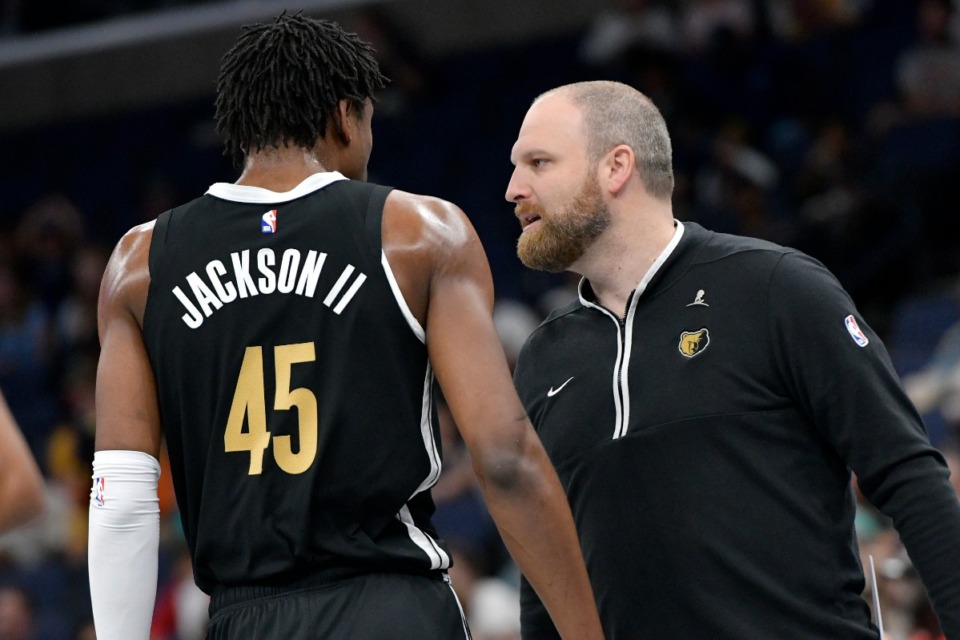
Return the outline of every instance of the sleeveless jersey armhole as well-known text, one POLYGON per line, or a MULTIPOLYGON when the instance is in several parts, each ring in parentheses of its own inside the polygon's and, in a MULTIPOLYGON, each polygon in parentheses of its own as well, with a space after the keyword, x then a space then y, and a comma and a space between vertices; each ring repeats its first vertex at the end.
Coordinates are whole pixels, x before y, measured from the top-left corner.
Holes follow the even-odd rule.
MULTIPOLYGON (((151 238, 148 256, 148 271, 150 278, 142 322, 142 326, 146 332, 147 325, 151 322, 153 302, 156 297, 155 291, 158 286, 157 280, 152 274, 160 273, 162 266, 162 260, 166 245, 169 229, 169 225, 173 210, 167 210, 159 215, 156 220, 151 238)), ((148 342, 148 351, 150 346, 148 342)))
POLYGON ((151 273, 156 273, 160 263, 161 257, 167 238, 172 211, 169 210, 162 213, 157 217, 152 236, 151 241, 148 258, 148 268, 151 273))
POLYGON ((377 185, 371 191, 365 215, 365 222, 368 239, 372 247, 380 253, 380 260, 389 285, 399 307, 410 328, 421 342, 425 344, 425 331, 410 309, 405 300, 382 246, 382 217, 386 199, 393 188, 377 185))

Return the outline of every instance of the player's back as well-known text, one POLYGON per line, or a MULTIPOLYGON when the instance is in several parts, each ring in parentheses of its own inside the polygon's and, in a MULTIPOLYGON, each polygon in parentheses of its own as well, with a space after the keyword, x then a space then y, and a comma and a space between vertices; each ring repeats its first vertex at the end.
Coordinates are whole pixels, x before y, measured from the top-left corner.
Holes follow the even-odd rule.
POLYGON ((381 248, 380 222, 387 189, 344 179, 334 172, 313 175, 292 191, 279 194, 262 189, 218 183, 205 196, 161 216, 155 225, 149 260, 151 283, 143 324, 145 340, 157 381, 163 423, 178 501, 198 583, 208 592, 218 584, 284 583, 315 575, 322 580, 377 570, 419 573, 448 567, 449 559, 428 521, 434 507, 428 490, 440 474, 439 443, 432 398, 433 380, 420 327, 405 303, 381 248))

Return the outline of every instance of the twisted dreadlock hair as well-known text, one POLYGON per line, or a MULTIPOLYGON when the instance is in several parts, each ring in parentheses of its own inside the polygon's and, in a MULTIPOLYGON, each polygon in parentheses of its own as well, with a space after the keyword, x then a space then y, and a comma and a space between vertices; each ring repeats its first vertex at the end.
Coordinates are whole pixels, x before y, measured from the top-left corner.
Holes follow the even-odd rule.
POLYGON ((344 31, 337 23, 296 14, 288 15, 283 13, 274 22, 245 26, 235 45, 224 55, 217 83, 216 115, 217 131, 225 140, 225 155, 231 155, 240 167, 246 153, 269 147, 291 146, 310 148, 325 134, 329 121, 336 125, 334 115, 342 99, 350 100, 361 114, 365 100, 384 87, 388 79, 381 74, 372 47, 355 34, 344 31))

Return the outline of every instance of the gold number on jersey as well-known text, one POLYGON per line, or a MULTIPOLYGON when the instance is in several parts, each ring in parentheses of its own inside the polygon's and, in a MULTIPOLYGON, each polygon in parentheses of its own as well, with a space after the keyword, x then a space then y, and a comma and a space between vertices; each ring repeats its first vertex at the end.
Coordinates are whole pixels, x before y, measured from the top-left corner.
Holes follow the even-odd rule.
POLYGON ((225 452, 249 451, 250 455, 249 475, 259 475, 262 471, 264 451, 269 444, 270 438, 266 423, 262 346, 246 348, 231 407, 224 436, 225 452), (248 432, 243 432, 244 416, 247 416, 248 432))
MULTIPOLYGON (((299 363, 311 362, 316 359, 314 343, 310 342, 274 347, 276 386, 274 410, 288 410, 296 406, 298 413, 299 452, 293 453, 290 435, 274 436, 274 457, 279 467, 290 474, 300 474, 308 469, 316 458, 318 431, 316 396, 307 388, 290 389, 292 365, 299 363)), ((250 452, 249 476, 262 474, 264 452, 271 440, 266 421, 264 372, 262 347, 255 346, 246 348, 224 435, 225 452, 250 452), (246 416, 247 432, 242 431, 246 416)))
POLYGON ((274 436, 274 455, 279 467, 290 474, 300 474, 307 470, 313 462, 317 451, 318 426, 317 417, 317 401, 313 393, 305 388, 290 389, 291 366, 296 363, 312 362, 316 359, 314 342, 294 344, 275 347, 276 377, 276 390, 274 408, 278 410, 288 410, 295 405, 298 409, 299 451, 293 454, 290 435, 274 436))

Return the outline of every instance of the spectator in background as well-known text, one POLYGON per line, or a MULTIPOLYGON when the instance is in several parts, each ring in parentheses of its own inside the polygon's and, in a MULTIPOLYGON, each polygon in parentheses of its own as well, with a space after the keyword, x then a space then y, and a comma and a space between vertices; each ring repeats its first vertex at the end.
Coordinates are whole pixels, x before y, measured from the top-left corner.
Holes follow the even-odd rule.
POLYGON ((493 316, 496 330, 506 355, 509 367, 512 371, 524 342, 538 325, 541 319, 535 311, 525 303, 513 300, 506 299, 495 302, 493 316))
POLYGON ((486 561, 476 550, 462 544, 457 540, 452 540, 450 546, 454 562, 451 568, 451 577, 456 591, 470 625, 473 640, 520 640, 520 624, 519 595, 514 581, 510 581, 503 576, 491 574, 485 566, 486 561))
POLYGON ((611 66, 620 62, 630 53, 639 49, 651 52, 672 54, 679 49, 680 38, 676 3, 663 0, 620 0, 611 8, 601 12, 592 23, 579 46, 579 55, 584 62, 597 66, 611 66))
POLYGON ((898 59, 895 71, 897 86, 903 98, 904 116, 917 118, 940 117, 960 117, 960 43, 954 18, 955 10, 953 0, 919 0, 917 12, 917 39, 898 59))
POLYGON ((685 50, 696 53, 706 50, 718 32, 726 32, 738 39, 745 39, 752 36, 756 24, 752 0, 689 0, 684 8, 681 29, 685 50))
POLYGON ((376 5, 370 5, 359 10, 356 16, 356 29, 358 36, 369 42, 376 51, 382 71, 391 81, 379 97, 378 109, 388 114, 400 115, 404 112, 413 110, 422 101, 433 98, 437 89, 437 79, 431 62, 419 49, 417 41, 390 20, 386 11, 376 5))
POLYGON ((957 322, 946 331, 935 347, 928 363, 918 371, 905 376, 904 383, 906 391, 922 415, 939 410, 953 430, 952 440, 960 440, 960 322, 957 322))
POLYGON ((150 632, 150 640, 204 640, 208 622, 208 610, 210 598, 197 587, 194 581, 190 555, 184 545, 176 556, 171 576, 159 591, 150 632))
POLYGON ((0 259, 0 388, 4 389, 9 407, 21 428, 35 458, 42 461, 46 441, 56 417, 56 406, 52 395, 49 391, 51 347, 49 311, 33 295, 24 278, 23 265, 0 259))
POLYGON ((879 103, 871 110, 868 122, 871 162, 867 174, 869 191, 885 198, 900 210, 900 215, 919 227, 919 240, 911 244, 922 248, 911 252, 911 259, 922 268, 920 283, 960 272, 960 252, 956 251, 956 239, 960 234, 960 219, 955 214, 954 204, 960 197, 960 51, 954 7, 951 0, 919 0, 914 18, 916 33, 915 41, 901 52, 897 59, 895 72, 896 98, 879 103))
POLYGON ((109 250, 97 244, 89 243, 79 246, 71 258, 70 267, 70 278, 71 284, 66 294, 57 306, 53 320, 55 345, 58 357, 61 362, 70 360, 72 356, 83 354, 96 354, 99 349, 97 334, 97 301, 100 284, 109 256, 109 250))
POLYGON ((95 432, 95 400, 96 356, 91 354, 73 356, 66 364, 62 377, 62 404, 66 415, 53 431, 48 441, 46 467, 50 482, 62 496, 67 508, 67 530, 65 550, 65 557, 70 565, 81 566, 86 562, 89 495, 95 432))
POLYGON ((470 602, 471 611, 468 617, 473 633, 474 640, 521 640, 521 633, 519 595, 517 588, 498 577, 486 577, 475 582, 470 602))
POLYGON ((41 198, 25 212, 16 230, 16 240, 18 253, 24 264, 25 272, 29 274, 28 286, 39 293, 48 313, 52 314, 71 288, 71 265, 74 254, 85 238, 84 220, 80 212, 71 200, 64 196, 51 194, 41 198))

